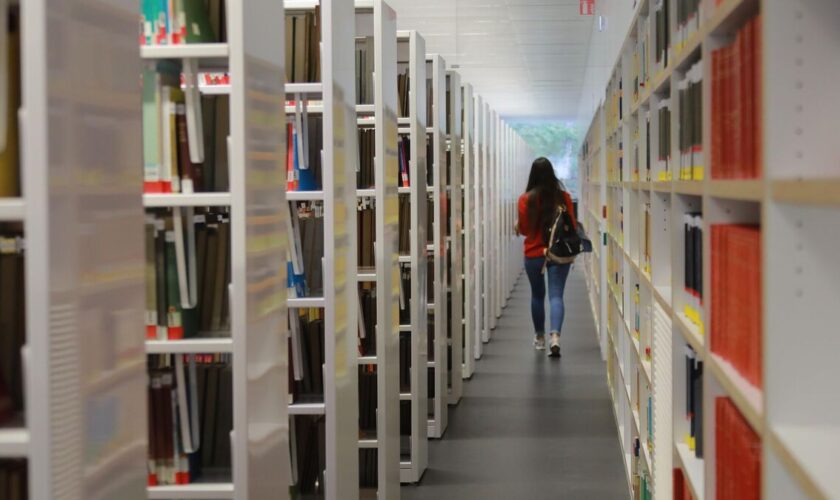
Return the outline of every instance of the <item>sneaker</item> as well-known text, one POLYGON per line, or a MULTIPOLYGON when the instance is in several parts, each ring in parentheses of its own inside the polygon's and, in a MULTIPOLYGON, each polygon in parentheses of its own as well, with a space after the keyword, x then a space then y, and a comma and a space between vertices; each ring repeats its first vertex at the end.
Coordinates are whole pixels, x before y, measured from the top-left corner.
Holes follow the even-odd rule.
POLYGON ((552 332, 550 338, 550 345, 548 355, 550 357, 561 357, 560 348, 560 334, 556 333, 557 332, 552 332))
POLYGON ((541 336, 535 336, 534 343, 536 350, 545 350, 545 336, 543 335, 541 336))

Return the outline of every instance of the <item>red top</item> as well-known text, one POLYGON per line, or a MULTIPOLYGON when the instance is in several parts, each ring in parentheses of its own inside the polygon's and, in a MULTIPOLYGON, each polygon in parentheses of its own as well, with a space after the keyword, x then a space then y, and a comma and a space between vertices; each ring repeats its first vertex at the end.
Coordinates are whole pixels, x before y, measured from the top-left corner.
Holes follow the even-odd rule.
MULTIPOLYGON (((529 234, 524 233, 525 229, 529 227, 529 222, 527 218, 527 211, 528 193, 524 193, 519 197, 518 204, 518 226, 520 234, 525 235, 524 246, 524 250, 525 256, 531 258, 544 256, 546 247, 546 244, 543 239, 541 228, 533 228, 529 234)), ((563 195, 566 208, 572 219, 573 227, 576 227, 576 222, 573 202, 568 192, 563 191, 563 195)))

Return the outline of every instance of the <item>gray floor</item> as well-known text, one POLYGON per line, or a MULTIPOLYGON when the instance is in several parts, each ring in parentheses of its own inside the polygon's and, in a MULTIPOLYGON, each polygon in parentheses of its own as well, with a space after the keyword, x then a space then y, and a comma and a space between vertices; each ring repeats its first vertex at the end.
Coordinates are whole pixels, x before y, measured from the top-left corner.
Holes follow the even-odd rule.
POLYGON ((464 397, 458 406, 449 408, 449 426, 443 439, 430 442, 430 466, 419 485, 402 487, 402 499, 483 499, 529 500, 550 499, 625 499, 628 493, 605 373, 605 367, 600 358, 591 313, 581 272, 579 268, 572 271, 566 290, 566 317, 562 339, 563 359, 548 359, 543 352, 536 352, 531 345, 530 294, 526 277, 521 276, 473 377, 464 387, 464 397))

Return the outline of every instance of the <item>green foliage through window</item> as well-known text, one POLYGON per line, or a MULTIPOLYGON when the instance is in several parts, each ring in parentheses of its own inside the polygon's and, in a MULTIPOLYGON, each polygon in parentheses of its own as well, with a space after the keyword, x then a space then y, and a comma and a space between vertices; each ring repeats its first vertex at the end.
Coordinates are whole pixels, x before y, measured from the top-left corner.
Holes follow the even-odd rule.
MULTIPOLYGON (((584 132, 576 124, 568 122, 519 122, 512 124, 512 128, 528 143, 536 157, 544 156, 550 160, 555 167, 555 171, 573 197, 578 198, 579 188, 578 155, 584 132)), ((524 175, 528 175, 530 164, 521 166, 524 175)))

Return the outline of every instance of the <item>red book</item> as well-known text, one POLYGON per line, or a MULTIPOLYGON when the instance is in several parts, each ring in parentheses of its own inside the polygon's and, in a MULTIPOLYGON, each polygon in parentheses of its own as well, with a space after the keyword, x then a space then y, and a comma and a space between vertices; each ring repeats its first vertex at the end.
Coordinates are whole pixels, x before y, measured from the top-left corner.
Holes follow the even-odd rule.
POLYGON ((715 473, 716 495, 717 500, 758 500, 760 496, 761 462, 761 444, 759 438, 728 397, 720 397, 715 400, 716 433, 715 431, 716 447, 715 473))
POLYGON ((739 31, 739 49, 741 53, 741 62, 739 86, 742 98, 742 112, 741 116, 742 140, 740 147, 743 162, 742 173, 743 178, 755 178, 754 155, 754 91, 752 83, 752 64, 753 58, 749 26, 749 22, 739 31))

